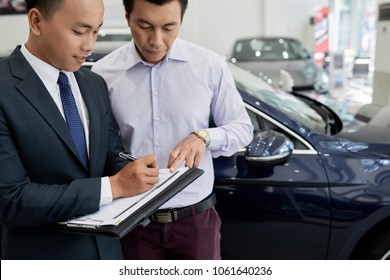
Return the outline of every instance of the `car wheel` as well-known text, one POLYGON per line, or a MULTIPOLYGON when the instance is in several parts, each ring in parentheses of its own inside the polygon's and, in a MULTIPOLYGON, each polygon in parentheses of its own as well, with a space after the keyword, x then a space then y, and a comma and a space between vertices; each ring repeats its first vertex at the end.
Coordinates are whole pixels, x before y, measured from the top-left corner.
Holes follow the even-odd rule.
POLYGON ((370 242, 366 242, 364 246, 359 251, 361 252, 357 255, 357 259, 376 260, 390 260, 390 228, 383 233, 378 236, 375 237, 370 239, 370 242))

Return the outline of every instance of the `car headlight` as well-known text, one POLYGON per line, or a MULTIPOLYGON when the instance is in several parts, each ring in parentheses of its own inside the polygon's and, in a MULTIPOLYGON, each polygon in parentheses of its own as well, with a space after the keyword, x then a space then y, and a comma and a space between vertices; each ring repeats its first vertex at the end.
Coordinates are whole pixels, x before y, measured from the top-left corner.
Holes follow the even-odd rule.
POLYGON ((314 90, 320 93, 327 93, 329 90, 330 83, 329 78, 327 74, 323 69, 319 69, 316 74, 315 80, 314 83, 314 90))

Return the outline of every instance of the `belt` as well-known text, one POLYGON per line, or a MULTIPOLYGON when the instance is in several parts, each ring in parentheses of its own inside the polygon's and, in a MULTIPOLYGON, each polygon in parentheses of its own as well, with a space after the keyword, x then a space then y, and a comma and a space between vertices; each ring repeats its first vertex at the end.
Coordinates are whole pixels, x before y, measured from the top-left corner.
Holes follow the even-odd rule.
POLYGON ((171 223, 179 219, 191 216, 207 210, 211 208, 216 204, 217 200, 215 194, 211 194, 211 195, 196 204, 181 208, 164 209, 158 210, 150 216, 150 221, 158 223, 171 223))

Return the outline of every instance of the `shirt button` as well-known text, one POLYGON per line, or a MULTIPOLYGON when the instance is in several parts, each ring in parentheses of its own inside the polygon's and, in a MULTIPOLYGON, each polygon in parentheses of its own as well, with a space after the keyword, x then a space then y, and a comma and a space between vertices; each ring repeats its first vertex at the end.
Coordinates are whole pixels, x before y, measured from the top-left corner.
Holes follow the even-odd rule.
POLYGON ((161 146, 159 142, 155 142, 157 143, 155 144, 158 148, 159 147, 161 146))
POLYGON ((154 91, 154 95, 157 96, 158 95, 158 91, 154 91))

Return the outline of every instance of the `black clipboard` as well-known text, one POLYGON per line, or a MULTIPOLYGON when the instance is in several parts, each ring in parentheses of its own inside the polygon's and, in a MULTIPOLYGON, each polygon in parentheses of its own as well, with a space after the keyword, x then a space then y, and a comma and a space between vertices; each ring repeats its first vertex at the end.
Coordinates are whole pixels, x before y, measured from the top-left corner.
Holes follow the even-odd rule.
MULTIPOLYGON (((75 219, 58 223, 55 227, 61 231, 73 233, 81 233, 102 235, 115 237, 120 239, 137 226, 140 225, 146 226, 150 222, 149 218, 158 208, 204 173, 203 169, 193 168, 187 168, 182 174, 172 181, 167 183, 166 186, 164 181, 159 187, 164 186, 157 194, 152 192, 155 190, 153 189, 144 196, 141 195, 142 204, 143 205, 116 224, 106 225, 96 225, 88 224, 88 225, 76 222, 75 219)), ((129 205, 128 210, 135 205, 129 205)))

